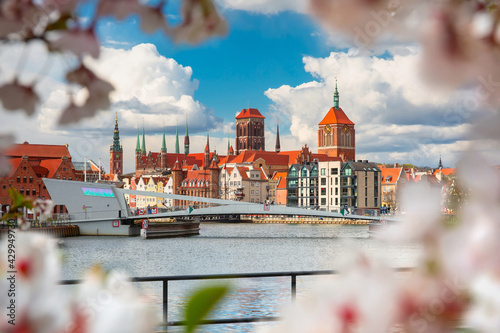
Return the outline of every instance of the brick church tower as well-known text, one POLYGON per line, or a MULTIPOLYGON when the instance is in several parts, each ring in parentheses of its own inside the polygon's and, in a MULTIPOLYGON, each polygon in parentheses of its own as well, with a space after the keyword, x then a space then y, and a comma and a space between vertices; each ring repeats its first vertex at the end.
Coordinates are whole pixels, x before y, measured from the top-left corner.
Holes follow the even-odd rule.
POLYGON ((355 160, 355 125, 347 116, 339 105, 339 95, 336 82, 334 97, 334 105, 319 124, 318 135, 318 153, 322 153, 332 157, 340 157, 344 161, 355 160))
POLYGON ((110 174, 114 174, 123 175, 123 150, 122 146, 120 142, 118 124, 117 117, 116 113, 114 133, 113 136, 113 143, 110 147, 110 174))
POLYGON ((246 150, 265 150, 264 117, 257 109, 247 108, 249 109, 244 109, 235 117, 236 121, 236 154, 246 150))

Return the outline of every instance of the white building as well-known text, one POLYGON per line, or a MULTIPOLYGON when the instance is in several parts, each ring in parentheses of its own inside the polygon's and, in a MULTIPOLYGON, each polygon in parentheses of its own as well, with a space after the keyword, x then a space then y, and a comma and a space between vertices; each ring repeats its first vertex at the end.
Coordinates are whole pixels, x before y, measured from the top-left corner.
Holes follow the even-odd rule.
POLYGON ((340 186, 340 175, 343 162, 337 161, 318 162, 319 178, 319 204, 321 210, 336 212, 340 212, 340 200, 341 193, 340 186))

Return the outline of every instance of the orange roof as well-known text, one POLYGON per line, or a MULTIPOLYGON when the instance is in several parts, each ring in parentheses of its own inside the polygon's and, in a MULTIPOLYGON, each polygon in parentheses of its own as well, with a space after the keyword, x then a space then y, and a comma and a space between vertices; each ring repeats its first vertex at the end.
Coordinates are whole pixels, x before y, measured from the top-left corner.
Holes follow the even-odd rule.
POLYGON ((286 189, 286 177, 281 177, 278 184, 277 189, 286 189))
POLYGON ((285 172, 276 172, 273 177, 273 178, 271 179, 276 180, 280 178, 286 178, 287 173, 285 172))
POLYGON ((267 180, 268 178, 262 168, 261 166, 260 171, 260 179, 263 180, 267 180))
POLYGON ((22 158, 16 158, 14 159, 9 159, 8 161, 10 165, 10 173, 9 177, 12 177, 15 172, 19 166, 22 161, 22 158))
POLYGON ((455 169, 453 168, 444 168, 442 169, 438 169, 434 171, 433 175, 435 175, 441 172, 443 175, 447 176, 455 173, 455 169))
POLYGON ((334 106, 328 112, 327 114, 319 124, 319 125, 334 124, 343 124, 354 125, 354 123, 348 118, 340 106, 337 110, 334 106))
POLYGON ((389 168, 385 167, 380 169, 381 171, 381 178, 382 176, 381 183, 384 184, 396 184, 399 179, 400 175, 402 171, 402 168, 389 168))
POLYGON ((242 179, 249 179, 248 175, 247 175, 246 171, 250 170, 249 169, 248 167, 242 167, 238 166, 235 168, 237 168, 239 172, 242 177, 242 179))
POLYGON ((50 159, 46 160, 42 160, 39 165, 47 169, 48 169, 49 173, 48 172, 47 178, 52 178, 60 165, 62 161, 63 160, 50 159))
POLYGON ((243 109, 235 118, 235 119, 254 118, 260 118, 265 119, 265 117, 257 110, 259 109, 249 108, 247 109, 243 109))
POLYGON ((59 159, 63 157, 71 158, 69 151, 67 146, 63 145, 52 145, 34 144, 25 143, 21 144, 16 144, 10 147, 4 154, 8 157, 21 157, 25 155, 31 158, 42 158, 46 159, 51 158, 55 158, 59 159))

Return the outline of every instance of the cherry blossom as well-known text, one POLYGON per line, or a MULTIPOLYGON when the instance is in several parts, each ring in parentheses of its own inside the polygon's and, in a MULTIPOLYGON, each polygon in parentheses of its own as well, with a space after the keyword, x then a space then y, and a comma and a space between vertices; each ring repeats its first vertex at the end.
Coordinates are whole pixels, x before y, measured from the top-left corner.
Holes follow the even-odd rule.
POLYGON ((41 223, 42 222, 46 220, 52 216, 53 212, 54 204, 52 200, 48 200, 38 199, 33 202, 33 208, 35 213, 39 215, 41 223))
POLYGON ((33 86, 29 86, 23 85, 14 80, 12 83, 8 83, 0 86, 0 99, 2 102, 5 109, 11 111, 22 109, 28 115, 34 115, 35 109, 39 102, 39 98, 34 90, 33 86))
POLYGON ((130 15, 140 12, 142 6, 140 5, 139 1, 135 0, 101 0, 98 5, 97 10, 97 16, 113 16, 121 21, 130 15))
POLYGON ((213 3, 208 0, 183 0, 182 13, 185 21, 180 25, 174 28, 172 33, 175 41, 180 42, 185 41, 191 43, 198 43, 209 37, 217 35, 224 35, 227 31, 227 24, 219 15, 213 3))
POLYGON ((51 43, 50 46, 53 49, 63 51, 68 51, 74 54, 79 57, 81 57, 86 54, 90 55, 94 58, 98 58, 100 51, 100 45, 98 41, 93 28, 84 29, 76 28, 77 29, 62 32, 60 36, 51 43))

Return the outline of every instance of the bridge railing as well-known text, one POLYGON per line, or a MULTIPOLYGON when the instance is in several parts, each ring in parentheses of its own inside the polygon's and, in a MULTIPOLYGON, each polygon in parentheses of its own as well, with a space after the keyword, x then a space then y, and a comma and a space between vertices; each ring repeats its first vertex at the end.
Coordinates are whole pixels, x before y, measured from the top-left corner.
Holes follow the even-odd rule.
MULTIPOLYGON (((290 296, 293 301, 296 297, 297 293, 297 277, 304 276, 335 275, 339 271, 331 270, 324 270, 322 271, 300 271, 278 272, 256 273, 232 274, 197 275, 164 276, 152 277, 135 277, 131 278, 131 282, 162 282, 162 300, 163 322, 160 326, 165 327, 165 332, 169 327, 178 326, 186 326, 186 321, 169 321, 169 281, 176 281, 211 280, 234 279, 282 277, 290 277, 290 296)), ((237 324, 261 322, 267 322, 280 320, 280 317, 274 316, 254 317, 223 318, 202 320, 199 325, 230 324, 237 324)), ((82 282, 79 280, 64 280, 59 283, 65 285, 74 285, 82 282)), ((411 269, 407 267, 394 268, 398 272, 405 272, 411 269)))

